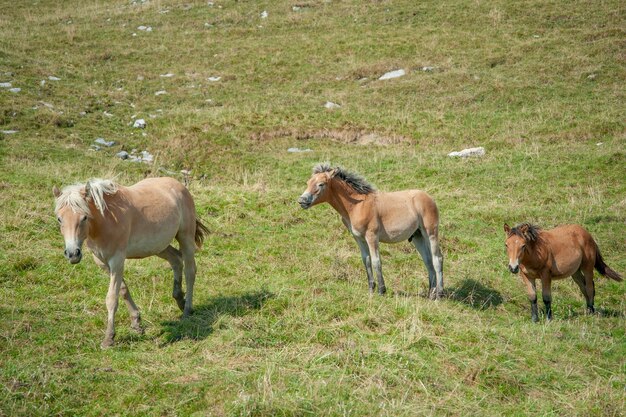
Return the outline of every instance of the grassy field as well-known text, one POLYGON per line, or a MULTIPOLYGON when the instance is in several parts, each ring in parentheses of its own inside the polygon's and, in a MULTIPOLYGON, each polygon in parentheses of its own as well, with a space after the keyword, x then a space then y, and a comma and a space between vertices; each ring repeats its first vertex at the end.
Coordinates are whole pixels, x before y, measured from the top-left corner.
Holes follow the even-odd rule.
POLYGON ((584 300, 572 279, 557 281, 553 287, 554 321, 533 324, 523 284, 506 269, 503 225, 530 221, 546 228, 565 223, 580 223, 594 235, 609 266, 626 275, 626 6, 621 1, 297 1, 89 0, 0 2, 0 83, 12 83, 0 89, 0 321, 0 416, 78 415, 83 416, 313 416, 518 415, 617 416, 626 414, 626 285, 596 275, 596 315, 584 315, 584 300), (172 175, 191 169, 189 184, 200 216, 211 232, 199 254, 194 315, 183 321, 171 295, 172 274, 160 258, 126 262, 126 280, 145 321, 145 336, 133 334, 124 305, 118 310, 116 347, 100 350, 105 325, 107 279, 89 257, 75 267, 67 263, 53 212, 52 185, 66 185, 92 177, 110 177, 129 185, 147 176, 172 175), (410 243, 382 246, 382 260, 389 294, 370 297, 357 246, 328 204, 303 211, 296 203, 314 164, 326 160, 361 174, 383 191, 420 187, 430 193, 439 205, 447 298, 427 300, 427 271, 410 243), (156 155, 152 165, 122 161, 114 154, 135 149, 156 155), (453 160, 448 152, 484 145, 485 157, 453 160), (380 82, 378 77, 397 68, 407 71, 404 77, 380 82), (97 137, 117 141, 112 148, 89 149, 97 137), (148 121, 145 130, 131 127, 137 117, 148 121), (288 153, 289 147, 310 148, 312 152, 288 153), (325 109, 327 100, 342 107, 325 109))

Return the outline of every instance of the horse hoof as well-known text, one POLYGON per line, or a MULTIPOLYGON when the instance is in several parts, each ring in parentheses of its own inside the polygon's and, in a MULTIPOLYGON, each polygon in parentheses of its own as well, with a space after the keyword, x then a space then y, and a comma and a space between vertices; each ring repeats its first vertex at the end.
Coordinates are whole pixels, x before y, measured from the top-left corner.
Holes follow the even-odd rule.
POLYGON ((143 327, 139 324, 133 324, 132 326, 131 324, 131 329, 137 333, 137 334, 142 335, 146 332, 144 331, 143 327))
POLYGON ((185 301, 184 296, 183 298, 177 299, 176 300, 178 306, 181 311, 184 311, 185 309, 185 301))
POLYGON ((183 311, 182 318, 186 318, 190 316, 193 312, 193 309, 184 309, 183 311))
POLYGON ((385 295, 386 291, 386 288, 384 287, 380 287, 382 288, 379 288, 378 294, 381 296, 385 295))
POLYGON ((109 339, 107 338, 106 340, 105 338, 101 344, 101 349, 107 349, 113 346, 114 346, 114 341, 113 339, 109 339))

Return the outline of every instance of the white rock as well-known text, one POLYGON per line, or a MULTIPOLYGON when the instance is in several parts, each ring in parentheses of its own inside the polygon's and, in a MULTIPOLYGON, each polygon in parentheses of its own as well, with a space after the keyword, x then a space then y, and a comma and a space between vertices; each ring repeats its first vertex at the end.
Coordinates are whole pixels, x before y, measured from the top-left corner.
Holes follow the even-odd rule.
POLYGON ((0 88, 11 88, 12 86, 13 85, 9 82, 3 82, 1 83, 0 84, 0 88))
POLYGON ((171 73, 167 73, 165 74, 161 74, 160 77, 166 78, 170 78, 174 76, 176 74, 171 73))
POLYGON ((152 31, 152 27, 148 26, 141 25, 136 28, 141 31, 151 32, 152 31))
POLYGON ((406 72, 402 69, 398 69, 400 70, 396 70, 388 72, 382 75, 379 79, 380 80, 386 80, 401 77, 407 74, 406 73, 406 72))
POLYGON ((41 80, 40 82, 40 86, 43 87, 45 86, 46 82, 46 80, 41 80))
POLYGON ((18 132, 17 130, 1 130, 0 133, 7 135, 12 134, 14 134, 18 132))
POLYGON ((293 148, 288 148, 287 152, 294 153, 308 152, 312 152, 312 150, 307 148, 308 149, 302 149, 295 147, 291 147, 293 148))
POLYGON ((53 81, 59 81, 62 79, 55 76, 48 76, 48 80, 53 81))
POLYGON ((133 125, 134 128, 145 128, 146 126, 146 121, 143 119, 136 119, 133 125))
POLYGON ((7 91, 9 91, 13 93, 19 93, 21 90, 21 88, 11 88, 7 91))
POLYGON ((435 67, 431 66, 423 66, 421 69, 422 71, 427 72, 431 72, 435 70, 435 67))
POLYGON ((124 151, 121 151, 117 153, 116 156, 123 160, 125 160, 129 158, 130 156, 128 152, 124 151))
POLYGON ((324 106, 325 108, 330 109, 341 108, 341 105, 328 101, 327 101, 324 106))
POLYGON ((97 138, 96 140, 95 138, 95 143, 106 146, 106 147, 110 147, 114 145, 115 145, 116 142, 114 141, 107 141, 103 138, 97 138))
POLYGON ((211 77, 210 77, 206 80, 213 82, 219 81, 221 78, 221 76, 213 76, 211 77))
POLYGON ((595 146, 602 146, 603 144, 603 142, 599 142, 595 144, 597 145, 595 146))
POLYGON ((90 146, 90 150, 97 151, 98 151, 102 148, 100 146, 93 144, 90 146))
POLYGON ((103 114, 104 116, 109 117, 113 117, 113 114, 110 113, 106 111, 104 111, 103 114))
POLYGON ((266 19, 268 17, 268 13, 265 9, 260 15, 260 16, 262 19, 266 19))
POLYGON ((450 157, 462 157, 462 158, 474 156, 481 156, 485 155, 485 149, 482 147, 477 147, 473 148, 464 149, 461 151, 456 152, 452 152, 447 155, 450 157))
POLYGON ((164 90, 160 90, 160 91, 155 92, 155 96, 164 95, 168 93, 164 90))

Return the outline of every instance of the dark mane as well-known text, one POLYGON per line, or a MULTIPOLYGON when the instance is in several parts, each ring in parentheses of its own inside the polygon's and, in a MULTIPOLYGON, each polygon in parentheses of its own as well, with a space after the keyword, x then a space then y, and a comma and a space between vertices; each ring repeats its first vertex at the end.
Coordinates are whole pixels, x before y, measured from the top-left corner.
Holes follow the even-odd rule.
POLYGON ((522 223, 512 228, 509 235, 516 235, 524 239, 529 242, 533 242, 533 243, 538 241, 539 235, 541 228, 535 225, 528 223, 522 223))
POLYGON ((376 188, 368 182, 360 175, 347 171, 340 167, 331 167, 329 163, 320 163, 313 168, 313 174, 316 174, 336 170, 334 177, 337 177, 351 187, 355 191, 360 194, 369 194, 376 191, 376 188))

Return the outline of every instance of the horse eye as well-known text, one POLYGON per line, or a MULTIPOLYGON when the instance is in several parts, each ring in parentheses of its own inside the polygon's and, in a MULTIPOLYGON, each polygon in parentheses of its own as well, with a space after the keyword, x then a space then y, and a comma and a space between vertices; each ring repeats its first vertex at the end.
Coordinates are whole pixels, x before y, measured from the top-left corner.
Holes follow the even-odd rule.
POLYGON ((325 183, 321 183, 317 184, 318 189, 319 188, 323 188, 321 187, 325 186, 325 183))
POLYGON ((58 224, 59 223, 63 222, 62 221, 61 217, 57 217, 58 224))
POLYGON ((85 222, 87 220, 87 216, 84 216, 81 218, 81 222, 85 222))

